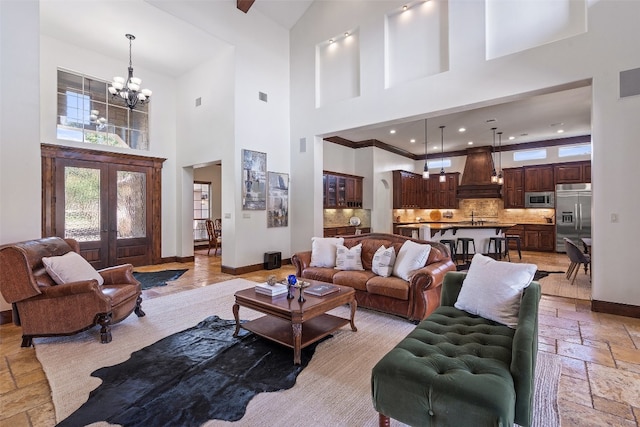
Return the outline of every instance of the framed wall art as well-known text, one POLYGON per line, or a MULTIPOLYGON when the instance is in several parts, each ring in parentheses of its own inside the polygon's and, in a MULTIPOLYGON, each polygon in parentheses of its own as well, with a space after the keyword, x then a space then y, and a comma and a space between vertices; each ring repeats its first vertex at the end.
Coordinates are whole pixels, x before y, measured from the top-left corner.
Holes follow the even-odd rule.
POLYGON ((268 172, 268 187, 267 210, 267 227, 288 227, 288 197, 289 175, 285 173, 268 172))
POLYGON ((266 175, 266 153, 242 149, 242 210, 266 210, 266 192, 267 188, 266 175))

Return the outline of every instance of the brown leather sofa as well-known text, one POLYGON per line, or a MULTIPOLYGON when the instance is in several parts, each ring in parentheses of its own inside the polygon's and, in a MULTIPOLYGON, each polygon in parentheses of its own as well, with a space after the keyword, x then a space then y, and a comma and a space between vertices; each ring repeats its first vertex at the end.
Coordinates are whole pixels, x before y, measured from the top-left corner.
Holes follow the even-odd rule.
POLYGON ((405 317, 410 320, 416 322, 423 320, 440 304, 441 287, 445 273, 456 270, 447 246, 436 242, 427 242, 398 235, 379 233, 371 233, 344 237, 344 246, 350 248, 362 242, 362 251, 361 258, 364 271, 344 271, 322 267, 310 267, 311 251, 295 253, 292 257, 292 263, 296 268, 296 275, 299 277, 353 287, 356 292, 356 299, 359 306, 365 307, 405 317), (372 272, 372 259, 377 249, 382 245, 386 247, 393 246, 397 255, 403 243, 408 240, 420 243, 429 243, 432 247, 425 266, 414 273, 409 282, 396 276, 382 277, 372 272))
POLYGON ((58 237, 49 237, 3 246, 0 250, 0 291, 5 300, 13 305, 13 319, 15 324, 22 327, 23 336, 22 347, 31 347, 33 337, 61 335, 72 335, 97 325, 101 326, 100 334, 102 343, 108 343, 112 340, 110 326, 124 319, 134 311, 139 318, 145 315, 141 308, 141 285, 133 276, 133 267, 129 264, 107 268, 97 271, 104 279, 104 285, 99 285, 95 279, 63 284, 56 284, 46 271, 42 261, 42 257, 60 256, 72 251, 79 253, 79 243, 72 239, 62 239, 58 237))

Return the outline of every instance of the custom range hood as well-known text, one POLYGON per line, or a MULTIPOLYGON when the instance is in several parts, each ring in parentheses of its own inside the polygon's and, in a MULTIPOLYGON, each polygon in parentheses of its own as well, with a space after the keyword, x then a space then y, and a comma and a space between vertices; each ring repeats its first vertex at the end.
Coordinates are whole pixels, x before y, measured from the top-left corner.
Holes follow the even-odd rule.
POLYGON ((502 198, 501 189, 501 185, 491 183, 491 177, 493 169, 492 148, 491 146, 480 147, 467 149, 467 156, 460 184, 458 187, 457 196, 458 199, 497 198, 502 198))

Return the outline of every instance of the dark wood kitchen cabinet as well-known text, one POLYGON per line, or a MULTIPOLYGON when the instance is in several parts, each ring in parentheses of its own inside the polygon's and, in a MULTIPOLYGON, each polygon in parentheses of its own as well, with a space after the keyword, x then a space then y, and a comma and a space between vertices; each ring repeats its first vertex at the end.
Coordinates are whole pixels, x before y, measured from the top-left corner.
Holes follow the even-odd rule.
POLYGON ((554 169, 553 165, 542 165, 540 166, 530 166, 524 167, 524 180, 525 192, 555 191, 554 173, 554 169))
POLYGON ((446 174, 446 180, 443 184, 439 182, 439 177, 436 173, 426 180, 421 177, 423 175, 399 170, 393 171, 393 209, 458 209, 457 193, 459 178, 459 172, 446 174))
POLYGON ((591 161, 586 161, 584 162, 577 162, 554 164, 554 170, 555 180, 556 184, 575 183, 591 183, 591 161))
POLYGON ((546 225, 524 224, 524 236, 523 249, 528 250, 551 252, 555 250, 555 225, 546 225))
POLYGON ((363 189, 363 177, 332 172, 323 171, 323 208, 362 208, 363 189))
POLYGON ((457 192, 460 173, 445 173, 446 179, 443 183, 439 182, 439 175, 435 174, 428 179, 423 181, 428 182, 430 196, 428 202, 424 204, 424 208, 439 209, 457 209, 458 205, 457 192))
POLYGON ((408 209, 419 208, 423 208, 423 194, 425 191, 424 181, 420 175, 405 171, 396 170, 392 172, 393 178, 393 208, 396 209, 410 208, 408 209))
POLYGON ((504 181, 503 188, 504 209, 517 208, 525 208, 524 187, 524 168, 509 168, 503 170, 504 181))

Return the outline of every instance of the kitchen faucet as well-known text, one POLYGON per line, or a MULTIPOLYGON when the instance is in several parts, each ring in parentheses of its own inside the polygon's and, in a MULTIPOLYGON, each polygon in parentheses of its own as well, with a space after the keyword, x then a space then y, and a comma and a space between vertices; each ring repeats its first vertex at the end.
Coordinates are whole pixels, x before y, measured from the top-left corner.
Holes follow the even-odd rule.
POLYGON ((471 214, 471 225, 474 225, 475 224, 474 219, 474 212, 472 209, 471 214))

